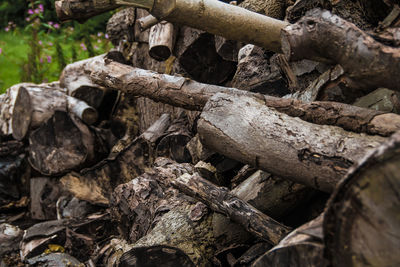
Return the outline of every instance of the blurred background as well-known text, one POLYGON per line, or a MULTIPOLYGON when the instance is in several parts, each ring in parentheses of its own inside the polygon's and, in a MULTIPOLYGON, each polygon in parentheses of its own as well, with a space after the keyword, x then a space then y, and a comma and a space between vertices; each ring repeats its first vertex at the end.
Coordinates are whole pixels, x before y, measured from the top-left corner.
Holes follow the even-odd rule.
POLYGON ((54 6, 55 0, 0 0, 0 93, 4 93, 6 89, 12 85, 22 82, 29 82, 40 83, 58 80, 59 75, 66 64, 97 55, 109 50, 111 44, 105 34, 106 23, 115 10, 95 17, 82 24, 75 22, 60 23, 57 18, 54 6))

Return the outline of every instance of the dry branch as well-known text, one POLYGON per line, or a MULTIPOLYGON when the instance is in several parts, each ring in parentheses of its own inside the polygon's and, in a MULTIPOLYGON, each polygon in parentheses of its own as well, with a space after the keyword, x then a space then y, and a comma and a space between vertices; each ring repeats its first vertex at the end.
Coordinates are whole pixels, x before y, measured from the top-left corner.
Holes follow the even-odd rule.
POLYGON ((212 209, 217 212, 223 213, 244 227, 248 231, 258 237, 272 244, 277 244, 286 234, 290 232, 290 228, 283 225, 264 214, 229 192, 226 188, 218 187, 204 179, 197 174, 192 175, 188 174, 185 174, 172 181, 172 185, 187 194, 204 202, 212 209))
POLYGON ((385 87, 394 90, 400 91, 400 49, 384 45, 376 41, 363 31, 358 28, 353 24, 329 12, 316 9, 309 13, 298 22, 285 28, 282 32, 282 49, 287 58, 293 61, 303 59, 309 59, 319 61, 327 61, 340 64, 343 68, 349 80, 350 85, 357 88, 364 87, 375 89, 379 87, 385 87))
POLYGON ((62 21, 72 20, 73 19, 78 21, 83 22, 92 17, 117 8, 121 5, 115 4, 114 0, 88 0, 90 1, 84 0, 61 0, 55 2, 55 6, 58 18, 62 21))
POLYGON ((150 98, 157 102, 161 102, 191 110, 196 110, 201 111, 208 100, 215 94, 219 92, 235 95, 246 95, 253 96, 260 99, 260 101, 265 101, 265 105, 292 116, 297 116, 307 121, 319 124, 336 125, 350 131, 388 136, 400 128, 400 116, 392 113, 385 113, 357 107, 341 103, 329 102, 318 102, 304 103, 298 100, 284 99, 268 96, 259 95, 236 89, 219 86, 200 83, 186 78, 161 74, 151 71, 135 68, 115 62, 110 62, 100 57, 85 66, 85 71, 95 83, 110 88, 138 96, 142 96, 150 98), (386 121, 391 121, 390 125, 386 121))

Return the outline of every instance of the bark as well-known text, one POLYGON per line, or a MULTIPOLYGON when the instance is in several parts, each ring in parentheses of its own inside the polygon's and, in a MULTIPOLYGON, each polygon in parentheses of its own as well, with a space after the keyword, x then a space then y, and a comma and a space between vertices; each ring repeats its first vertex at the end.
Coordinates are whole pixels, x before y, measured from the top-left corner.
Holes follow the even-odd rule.
MULTIPOLYGON (((137 177, 130 182, 119 186, 115 189, 111 203, 111 214, 118 223, 122 236, 126 237, 133 244, 121 250, 125 252, 119 260, 120 264, 126 264, 135 259, 141 267, 144 259, 152 265, 156 265, 158 259, 162 254, 163 247, 167 253, 172 250, 177 252, 177 260, 189 258, 192 264, 183 266, 209 266, 215 240, 212 234, 211 223, 211 218, 204 205, 182 195, 169 184, 180 175, 193 172, 193 167, 188 164, 178 164, 166 158, 158 158, 152 170, 137 177), (140 255, 144 253, 148 256, 144 258, 140 255)), ((114 251, 113 255, 121 255, 121 252, 114 251)), ((107 266, 112 265, 109 260, 107 266)))
POLYGON ((118 148, 113 148, 112 152, 109 157, 103 160, 91 168, 81 170, 81 173, 71 173, 63 177, 61 181, 67 191, 79 199, 87 201, 93 204, 108 205, 112 190, 118 185, 129 181, 138 176, 147 170, 149 170, 155 159, 155 144, 160 137, 163 136, 170 123, 170 119, 168 115, 164 115, 144 133, 128 144, 117 143, 118 148))
POLYGON ((385 113, 364 109, 341 103, 329 102, 320 102, 304 103, 300 101, 253 94, 245 91, 220 86, 204 84, 200 83, 180 77, 161 74, 124 65, 114 62, 105 63, 101 58, 86 66, 85 70, 94 82, 100 85, 138 96, 143 96, 148 98, 175 106, 191 110, 196 110, 201 111, 208 100, 215 94, 219 92, 240 96, 241 95, 250 95, 261 99, 267 106, 292 116, 297 116, 306 121, 318 124, 336 125, 350 131, 389 136, 398 129, 400 124, 398 115, 389 113, 385 113), (392 123, 387 125, 389 118, 392 123))
POLYGON ((14 86, 8 89, 8 92, 4 95, 0 115, 2 119, 0 123, 2 135, 12 135, 16 140, 21 140, 26 136, 30 129, 35 129, 52 116, 56 110, 67 111, 74 114, 83 120, 86 124, 93 124, 97 119, 97 111, 86 103, 75 98, 67 95, 62 91, 58 85, 52 84, 43 84, 39 85, 23 83, 14 86))
POLYGON ((287 58, 291 60, 308 59, 319 61, 335 62, 341 65, 345 71, 350 87, 363 88, 375 89, 379 87, 383 87, 395 90, 400 90, 400 79, 398 74, 400 71, 400 49, 386 46, 376 41, 371 37, 351 23, 327 11, 323 11, 316 9, 309 13, 298 22, 285 28, 282 32, 282 49, 287 58))
POLYGON ((29 162, 34 169, 45 175, 62 175, 69 171, 74 170, 93 164, 103 157, 108 154, 108 149, 106 144, 97 133, 89 128, 77 118, 62 111, 55 111, 53 116, 46 121, 37 129, 32 132, 29 137, 29 162))
POLYGON ((324 247, 323 240, 323 234, 322 230, 323 216, 320 216, 312 221, 294 230, 277 245, 253 262, 252 267, 277 266, 291 266, 295 267, 299 266, 320 267, 327 266, 327 263, 323 256, 323 251, 324 247))
POLYGON ((338 127, 323 125, 312 124, 276 111, 266 106, 264 102, 256 98, 245 96, 236 96, 225 94, 216 94, 206 105, 198 122, 198 132, 204 144, 215 151, 228 157, 264 170, 280 177, 304 184, 329 193, 335 188, 336 184, 346 173, 349 167, 367 153, 385 141, 383 137, 348 132, 338 127))
POLYGON ((176 45, 175 56, 178 58, 179 64, 190 77, 197 81, 212 84, 220 84, 228 80, 235 70, 235 65, 233 62, 224 60, 215 50, 215 45, 214 36, 210 34, 193 28, 185 27, 181 27, 180 30, 176 45))
POLYGON ((124 44, 131 43, 135 41, 135 22, 137 15, 135 8, 125 8, 120 11, 115 13, 107 22, 106 33, 108 34, 109 38, 114 46, 121 52, 122 52, 124 44))
POLYGON ((399 215, 399 173, 398 169, 399 163, 400 134, 396 133, 385 143, 363 159, 349 171, 348 175, 342 180, 328 202, 324 221, 325 245, 325 253, 331 266, 397 266, 400 262, 397 254, 400 246, 399 237, 400 222, 399 215))
POLYGON ((173 49, 175 41, 174 26, 173 24, 165 21, 161 21, 161 22, 155 25, 150 28, 149 41, 149 55, 153 58, 159 61, 164 61, 168 59, 172 54, 173 49))
POLYGON ((61 0, 55 2, 55 6, 58 18, 62 21, 72 20, 76 20, 82 23, 88 19, 92 17, 117 8, 121 6, 117 4, 112 0, 88 0, 90 1, 84 0, 61 0))
POLYGON ((230 193, 226 188, 218 187, 209 182, 196 174, 192 175, 186 174, 179 177, 172 182, 172 185, 187 194, 204 202, 212 209, 217 212, 223 213, 244 227, 248 231, 254 235, 272 244, 277 244, 290 230, 290 229, 269 217, 242 200, 230 193))

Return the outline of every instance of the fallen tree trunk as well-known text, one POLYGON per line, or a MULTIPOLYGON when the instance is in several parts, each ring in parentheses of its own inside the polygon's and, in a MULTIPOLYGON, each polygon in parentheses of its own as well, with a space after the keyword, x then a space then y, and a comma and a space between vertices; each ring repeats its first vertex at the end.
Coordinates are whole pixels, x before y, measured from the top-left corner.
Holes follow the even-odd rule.
POLYGON ((202 142, 211 149, 228 157, 264 170, 280 177, 313 187, 326 192, 331 192, 350 167, 367 153, 386 140, 382 137, 348 132, 338 127, 312 124, 276 111, 270 108, 257 98, 248 96, 237 96, 219 93, 212 97, 204 108, 198 123, 198 132, 202 142))
POLYGON ((212 209, 217 212, 223 213, 241 225, 245 227, 246 230, 258 237, 272 244, 277 244, 290 230, 290 229, 269 217, 229 192, 226 188, 218 187, 196 174, 193 175, 185 174, 172 181, 172 185, 190 196, 194 197, 204 202, 212 209))
POLYGON ((57 14, 58 18, 62 21, 72 20, 76 20, 82 23, 88 19, 92 17, 117 8, 121 6, 117 4, 112 0, 103 0, 99 1, 93 0, 61 0, 55 2, 55 7, 57 14))
POLYGON ((304 103, 298 100, 284 99, 274 97, 255 94, 233 88, 219 86, 200 83, 182 77, 172 76, 151 71, 135 68, 115 62, 107 62, 100 57, 85 66, 85 71, 95 83, 113 89, 119 90, 123 92, 146 97, 161 102, 191 110, 196 110, 201 111, 208 100, 215 94, 219 92, 228 93, 234 95, 248 95, 256 97, 265 102, 266 106, 274 108, 280 112, 293 116, 299 117, 310 122, 319 124, 336 125, 350 131, 389 136, 400 128, 400 116, 392 113, 385 113, 357 107, 341 103, 331 102, 318 102, 304 103))
POLYGON ((400 181, 399 163, 400 159, 399 149, 400 145, 400 133, 396 133, 385 143, 351 169, 346 177, 341 181, 328 203, 324 221, 325 245, 325 254, 331 266, 398 266, 400 262, 398 253, 400 246, 400 220, 399 213, 400 201, 399 197, 400 181))
POLYGON ((285 28, 282 32, 282 50, 288 59, 293 61, 303 59, 308 59, 318 61, 327 61, 337 63, 341 65, 345 71, 350 87, 375 89, 379 87, 383 87, 398 91, 400 90, 400 54, 400 49, 384 45, 376 41, 370 36, 351 23, 329 12, 316 9, 309 13, 298 22, 285 28))
POLYGON ((274 247, 256 260, 254 262, 251 266, 254 267, 269 267, 282 266, 299 267, 303 266, 314 267, 320 267, 327 266, 327 263, 323 256, 324 245, 323 242, 323 234, 322 230, 323 216, 321 215, 312 221, 294 230, 274 247))

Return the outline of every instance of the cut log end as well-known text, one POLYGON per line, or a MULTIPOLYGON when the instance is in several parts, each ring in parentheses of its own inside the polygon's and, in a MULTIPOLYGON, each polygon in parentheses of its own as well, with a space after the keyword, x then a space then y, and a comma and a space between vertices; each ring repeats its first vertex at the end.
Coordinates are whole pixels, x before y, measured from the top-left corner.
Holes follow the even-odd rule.
POLYGON ((153 58, 159 61, 164 61, 168 59, 171 55, 171 53, 170 49, 166 46, 162 45, 152 47, 149 51, 149 55, 153 58))
POLYGON ((25 137, 28 132, 31 121, 31 116, 32 110, 30 98, 28 91, 24 87, 20 87, 17 94, 16 100, 14 106, 14 111, 12 115, 12 133, 13 137, 17 140, 21 140, 25 137))

